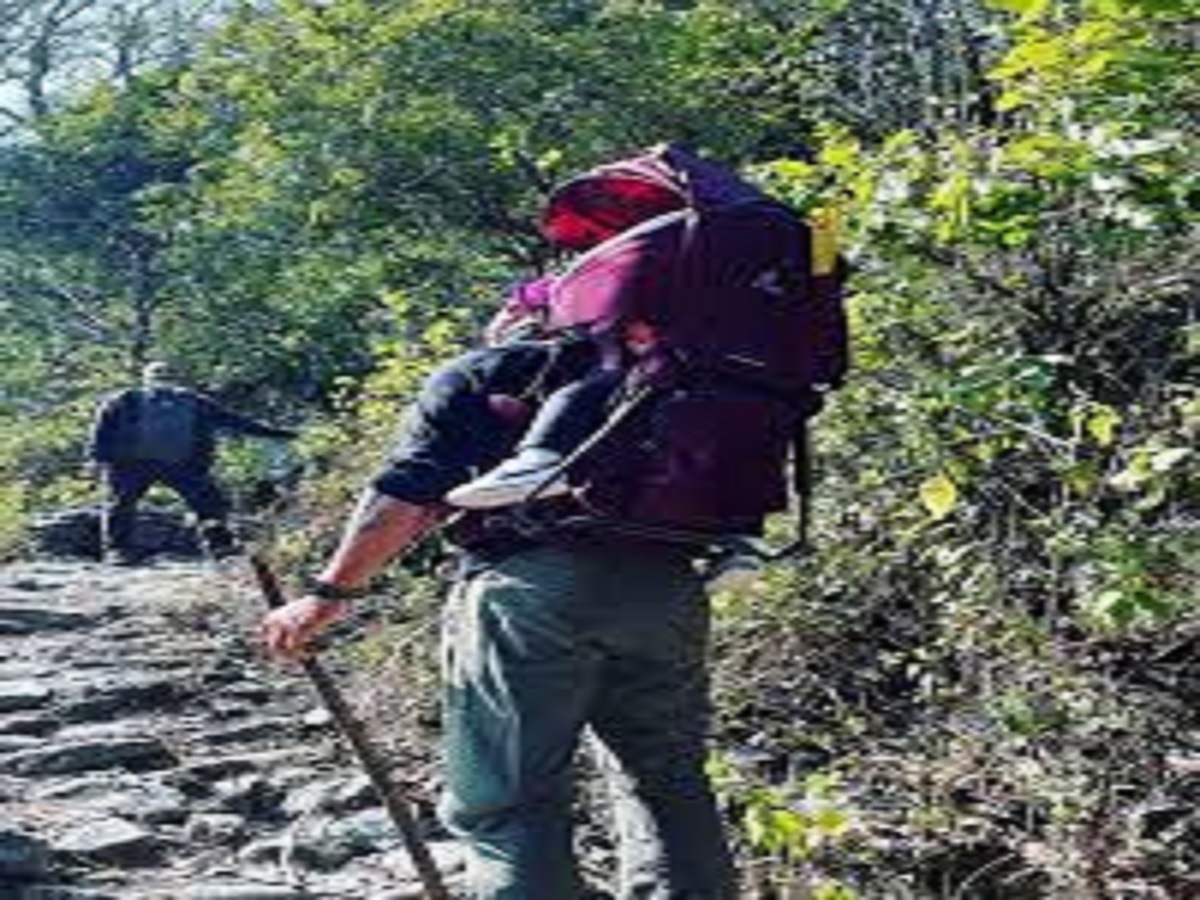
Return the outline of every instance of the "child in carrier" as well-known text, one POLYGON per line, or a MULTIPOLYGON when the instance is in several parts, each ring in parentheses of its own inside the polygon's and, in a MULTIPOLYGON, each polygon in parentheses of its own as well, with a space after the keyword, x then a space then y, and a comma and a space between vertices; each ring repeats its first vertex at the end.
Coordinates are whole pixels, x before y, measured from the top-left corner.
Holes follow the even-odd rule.
POLYGON ((552 359, 555 349, 549 349, 545 373, 559 382, 539 406, 511 456, 495 467, 449 492, 445 498, 452 505, 466 509, 489 509, 509 506, 531 500, 560 496, 570 491, 565 472, 568 458, 603 427, 613 397, 624 378, 624 372, 604 358, 607 354, 589 337, 568 336, 561 337, 558 353, 573 354, 573 359, 566 361, 552 359))
POLYGON ((425 454, 431 461, 418 486, 406 485, 408 495, 416 490, 423 502, 443 501, 447 492, 505 459, 525 432, 533 411, 540 406, 544 397, 562 385, 584 377, 595 366, 591 349, 583 342, 548 340, 542 326, 546 279, 534 279, 515 286, 508 301, 484 331, 482 344, 444 363, 427 377, 405 418, 393 456, 408 459, 425 454))
MULTIPOLYGON (((477 478, 451 491, 446 498, 451 504, 468 509, 499 508, 528 500, 559 496, 570 491, 565 475, 567 458, 604 425, 612 398, 624 378, 625 365, 653 351, 657 339, 653 329, 643 321, 609 318, 578 318, 565 329, 556 321, 553 280, 545 279, 515 294, 484 333, 492 344, 509 329, 528 334, 529 329, 569 341, 574 333, 596 349, 596 361, 591 370, 558 387, 545 400, 517 446, 515 455, 477 478)), ((619 172, 603 179, 580 179, 555 196, 541 224, 543 232, 556 247, 583 252, 571 268, 585 262, 607 240, 664 216, 679 214, 685 202, 678 188, 644 172, 619 172)))
MULTIPOLYGON (((554 279, 544 278, 518 285, 507 303, 485 329, 486 354, 508 356, 517 364, 506 368, 518 372, 521 356, 540 355, 539 369, 532 374, 525 365, 524 385, 504 384, 493 378, 491 388, 510 391, 518 397, 489 394, 487 407, 493 414, 510 398, 526 405, 540 394, 545 395, 509 457, 477 477, 448 491, 444 499, 453 506, 473 510, 493 509, 562 496, 571 492, 566 473, 572 457, 604 428, 625 375, 619 358, 636 359, 653 351, 657 340, 652 327, 642 322, 629 323, 620 329, 599 329, 586 336, 560 335, 556 341, 538 340, 545 337, 545 321, 554 279)), ((721 542, 722 552, 708 564, 706 579, 710 590, 726 590, 741 586, 760 573, 763 555, 754 538, 731 536, 721 542)))
MULTIPOLYGON (((570 491, 565 472, 570 456, 606 423, 613 400, 626 373, 605 359, 591 336, 573 338, 570 334, 548 339, 544 324, 552 279, 542 277, 518 285, 484 332, 484 345, 453 359, 429 376, 410 413, 405 432, 415 437, 427 426, 437 438, 436 445, 425 435, 417 443, 467 478, 482 467, 486 471, 471 481, 443 484, 437 497, 465 509, 489 509, 562 496, 570 491)), ((708 570, 710 587, 729 587, 733 575, 753 574, 760 566, 760 558, 750 544, 739 554, 736 541, 708 570)), ((627 343, 636 350, 649 343, 645 328, 626 328, 627 343)), ((396 454, 411 455, 403 441, 396 454)))
POLYGON ((545 324, 553 277, 544 277, 517 284, 506 303, 484 330, 485 348, 451 363, 445 371, 476 368, 475 375, 465 383, 483 392, 494 389, 483 408, 502 414, 509 409, 509 418, 528 416, 528 407, 536 405, 536 411, 520 437, 514 455, 478 477, 447 492, 446 501, 463 509, 490 509, 513 505, 529 500, 561 496, 569 491, 562 462, 605 424, 609 402, 623 378, 623 372, 608 359, 591 336, 565 334, 548 340, 545 324), (486 378, 485 371, 522 373, 515 377, 486 378), (515 361, 506 365, 499 357, 515 361), (484 362, 485 355, 498 362, 484 362))

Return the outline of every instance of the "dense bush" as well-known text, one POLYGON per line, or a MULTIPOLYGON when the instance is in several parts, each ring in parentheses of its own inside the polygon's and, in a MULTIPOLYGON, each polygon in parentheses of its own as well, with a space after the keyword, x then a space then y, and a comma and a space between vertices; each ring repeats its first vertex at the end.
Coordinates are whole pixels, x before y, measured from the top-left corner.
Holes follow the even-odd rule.
MULTIPOLYGON (((19 543, 18 514, 77 495, 78 450, 91 402, 150 354, 168 354, 239 406, 305 422, 303 477, 274 511, 276 550, 297 565, 318 560, 335 538, 342 514, 383 453, 401 409, 433 362, 468 343, 506 283, 555 263, 531 223, 548 185, 582 166, 660 139, 683 139, 732 162, 799 207, 838 209, 853 270, 854 374, 816 424, 820 476, 812 557, 774 567, 751 592, 718 598, 719 751, 714 763, 750 878, 765 897, 1177 897, 1197 888, 1195 599, 1200 591, 1200 494, 1194 32, 1184 0, 735 3, 532 2, 308 5, 290 0, 233 14, 184 65, 82 92, 20 143, 0 147, 0 200, 8 241, 0 253, 0 352, 0 499, 6 548, 19 543)), ((242 446, 222 463, 242 497, 276 463, 242 446)), ((406 620, 420 619, 437 591, 425 576, 404 574, 406 620)))

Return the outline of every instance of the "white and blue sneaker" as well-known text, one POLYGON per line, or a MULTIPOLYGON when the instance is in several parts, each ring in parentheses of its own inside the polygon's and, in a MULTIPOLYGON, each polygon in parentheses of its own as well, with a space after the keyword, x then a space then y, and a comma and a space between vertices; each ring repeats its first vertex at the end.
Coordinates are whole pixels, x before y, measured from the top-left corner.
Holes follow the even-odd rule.
POLYGON ((562 454, 543 448, 525 448, 513 457, 473 480, 455 488, 446 495, 446 502, 463 509, 489 509, 517 504, 530 499, 540 499, 564 495, 571 491, 564 472, 557 471, 563 460, 562 454))

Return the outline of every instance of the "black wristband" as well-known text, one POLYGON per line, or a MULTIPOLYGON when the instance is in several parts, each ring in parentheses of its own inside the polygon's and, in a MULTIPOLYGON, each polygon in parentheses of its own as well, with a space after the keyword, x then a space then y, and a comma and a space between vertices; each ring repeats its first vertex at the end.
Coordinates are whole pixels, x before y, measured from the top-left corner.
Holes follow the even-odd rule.
POLYGON ((359 598, 367 594, 367 589, 359 587, 348 587, 336 585, 318 578, 312 578, 307 581, 306 594, 320 599, 334 601, 345 601, 359 598))

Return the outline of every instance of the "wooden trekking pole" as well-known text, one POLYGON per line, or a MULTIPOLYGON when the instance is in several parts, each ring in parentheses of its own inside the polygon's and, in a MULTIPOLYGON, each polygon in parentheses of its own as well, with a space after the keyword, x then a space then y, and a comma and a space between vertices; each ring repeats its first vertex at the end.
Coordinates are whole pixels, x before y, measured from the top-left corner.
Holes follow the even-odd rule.
MULTIPOLYGON (((452 900, 431 854, 422 838, 409 807, 409 801, 389 774, 387 764, 367 736, 365 729, 320 661, 312 655, 302 659, 301 665, 342 735, 346 738, 359 762, 379 795, 390 818, 398 830, 429 900, 452 900)), ((250 554, 249 561, 268 607, 277 608, 286 602, 277 578, 268 563, 259 554, 250 554)))

